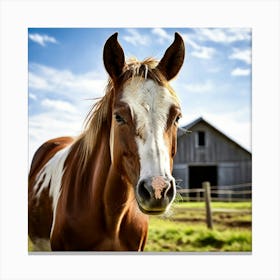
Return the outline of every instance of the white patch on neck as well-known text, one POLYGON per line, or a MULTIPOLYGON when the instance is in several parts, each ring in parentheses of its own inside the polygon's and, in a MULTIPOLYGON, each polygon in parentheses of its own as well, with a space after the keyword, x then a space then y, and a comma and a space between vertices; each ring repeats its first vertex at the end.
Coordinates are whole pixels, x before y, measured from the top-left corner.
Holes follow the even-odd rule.
POLYGON ((53 220, 51 232, 52 235, 52 232, 55 220, 57 203, 60 195, 61 186, 63 173, 64 173, 64 169, 63 169, 65 161, 69 153, 71 145, 62 149, 55 154, 45 165, 37 176, 36 181, 34 188, 34 192, 37 192, 36 196, 38 200, 41 195, 42 191, 50 185, 49 195, 52 199, 53 216, 53 220))
POLYGON ((136 123, 136 130, 141 132, 141 137, 136 135, 136 142, 138 147, 138 151, 140 159, 140 179, 151 176, 167 176, 171 178, 169 154, 168 148, 164 140, 164 134, 171 105, 175 103, 174 98, 168 90, 151 80, 147 80, 140 77, 135 77, 127 82, 124 86, 122 101, 127 103, 130 107, 136 123))

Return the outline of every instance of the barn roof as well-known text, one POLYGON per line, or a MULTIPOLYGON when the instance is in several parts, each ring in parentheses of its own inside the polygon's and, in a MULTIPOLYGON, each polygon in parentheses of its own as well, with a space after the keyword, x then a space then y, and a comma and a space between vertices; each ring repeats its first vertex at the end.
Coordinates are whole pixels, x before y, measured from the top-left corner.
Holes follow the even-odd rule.
POLYGON ((191 133, 191 129, 199 123, 203 123, 210 127, 218 133, 229 140, 229 141, 233 143, 243 150, 251 155, 251 152, 246 149, 239 144, 228 136, 222 132, 214 126, 207 121, 202 117, 199 117, 190 123, 184 126, 180 127, 180 128, 178 131, 178 138, 179 138, 187 134, 187 133, 191 133))

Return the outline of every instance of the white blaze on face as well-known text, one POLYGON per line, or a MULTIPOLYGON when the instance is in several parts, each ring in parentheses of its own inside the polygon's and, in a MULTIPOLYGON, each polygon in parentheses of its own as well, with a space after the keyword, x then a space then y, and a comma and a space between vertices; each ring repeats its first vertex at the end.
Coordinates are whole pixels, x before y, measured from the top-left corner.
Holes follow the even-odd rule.
POLYGON ((174 98, 167 89, 157 84, 156 82, 139 77, 134 77, 134 78, 125 83, 121 101, 125 102, 130 106, 132 117, 136 126, 136 142, 138 147, 138 151, 140 159, 140 179, 152 176, 152 177, 162 175, 172 178, 170 170, 170 163, 168 147, 165 142, 164 135, 171 105, 175 104, 174 98))

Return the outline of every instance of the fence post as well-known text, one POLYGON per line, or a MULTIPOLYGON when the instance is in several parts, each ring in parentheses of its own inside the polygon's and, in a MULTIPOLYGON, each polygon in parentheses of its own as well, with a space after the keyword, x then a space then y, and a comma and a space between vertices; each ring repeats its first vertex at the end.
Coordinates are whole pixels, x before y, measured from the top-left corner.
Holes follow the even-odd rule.
POLYGON ((198 190, 196 193, 196 201, 199 202, 200 202, 200 192, 198 190))
POLYGON ((204 190, 204 194, 206 209, 206 220, 207 226, 209 229, 213 229, 212 217, 211 204, 211 197, 210 182, 204 182, 203 181, 202 186, 204 190))
POLYGON ((232 193, 230 189, 228 196, 228 202, 232 202, 232 193))

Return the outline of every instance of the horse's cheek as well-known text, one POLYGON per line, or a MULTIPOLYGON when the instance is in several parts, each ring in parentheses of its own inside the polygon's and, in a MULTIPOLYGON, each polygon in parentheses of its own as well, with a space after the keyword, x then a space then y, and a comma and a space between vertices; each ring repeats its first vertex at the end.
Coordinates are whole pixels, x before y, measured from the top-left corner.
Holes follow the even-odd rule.
POLYGON ((131 140, 134 138, 129 137, 126 142, 123 143, 124 147, 119 146, 118 151, 119 157, 119 161, 121 164, 121 169, 124 174, 126 174, 127 178, 126 178, 131 184, 136 185, 138 181, 140 172, 140 162, 138 154, 138 152, 136 144, 134 140, 131 140))

